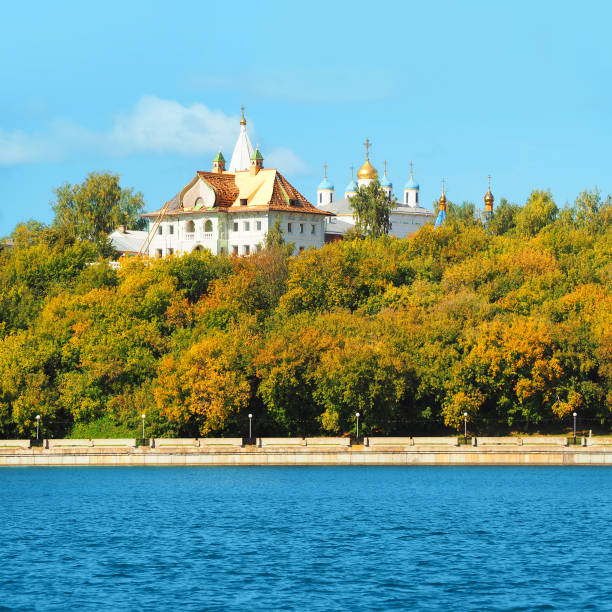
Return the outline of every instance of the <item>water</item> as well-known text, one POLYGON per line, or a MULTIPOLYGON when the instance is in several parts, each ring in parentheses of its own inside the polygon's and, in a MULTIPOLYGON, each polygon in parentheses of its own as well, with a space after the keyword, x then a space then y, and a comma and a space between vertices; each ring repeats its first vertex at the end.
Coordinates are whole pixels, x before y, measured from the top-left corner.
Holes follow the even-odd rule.
POLYGON ((0 472, 0 610, 304 610, 313 611, 352 610, 611 610, 612 470, 605 468, 452 467, 178 468, 3 468, 0 472))

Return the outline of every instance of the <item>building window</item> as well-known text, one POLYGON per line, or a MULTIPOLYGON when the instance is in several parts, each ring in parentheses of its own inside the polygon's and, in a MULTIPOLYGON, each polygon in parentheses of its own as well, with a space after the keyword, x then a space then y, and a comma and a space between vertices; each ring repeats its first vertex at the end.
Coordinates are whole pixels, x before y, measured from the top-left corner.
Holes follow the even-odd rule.
POLYGON ((312 224, 311 227, 311 234, 315 234, 316 232, 316 224, 312 224))
POLYGON ((238 222, 233 222, 233 231, 235 232, 239 231, 238 226, 239 225, 238 222))
POLYGON ((391 230, 393 226, 393 225, 390 221, 389 225, 389 229, 391 230))
POLYGON ((167 254, 169 255, 173 255, 174 251, 174 249, 172 248, 168 248, 167 250, 167 254))
POLYGON ((206 222, 204 224, 204 232, 207 233, 212 233, 213 229, 213 225, 211 220, 206 220, 206 222))
POLYGON ((155 255, 157 258, 161 258, 162 256, 162 249, 157 249, 156 248, 155 255))
POLYGON ((240 206, 247 206, 248 200, 246 198, 242 198, 241 200, 240 198, 240 206))
POLYGON ((193 220, 189 220, 185 225, 185 231, 192 234, 195 233, 195 224, 193 220))
POLYGON ((175 225, 171 224, 168 226, 169 234, 174 234, 174 226, 175 225))
POLYGON ((301 253, 303 252, 305 248, 304 246, 300 246, 299 248, 299 252, 301 253))
POLYGON ((292 223, 288 223, 287 225, 287 229, 288 233, 292 233, 292 223))
POLYGON ((233 246, 232 249, 232 251, 234 255, 238 255, 239 254, 238 251, 238 246, 233 246))
POLYGON ((321 191, 319 194, 319 203, 322 203, 323 195, 321 191))
POLYGON ((261 244, 257 244, 255 247, 255 252, 259 253, 262 249, 262 248, 261 244))
POLYGON ((418 190, 415 194, 415 203, 418 204, 419 202, 419 195, 418 190))
POLYGON ((244 248, 244 254, 246 255, 250 254, 250 247, 249 245, 245 245, 244 248))
POLYGON ((244 227, 244 231, 248 232, 249 230, 250 232, 250 224, 247 220, 247 222, 244 222, 243 227, 244 227))
POLYGON ((302 223, 300 223, 300 234, 303 234, 304 232, 304 224, 302 223))
POLYGON ((158 234, 161 235, 163 234, 163 228, 161 224, 160 224, 158 228, 158 234))
POLYGON ((331 217, 329 218, 328 219, 330 224, 335 224, 337 220, 336 219, 335 217, 331 217))
POLYGON ((256 224, 256 228, 259 232, 261 229, 261 221, 257 221, 256 224))

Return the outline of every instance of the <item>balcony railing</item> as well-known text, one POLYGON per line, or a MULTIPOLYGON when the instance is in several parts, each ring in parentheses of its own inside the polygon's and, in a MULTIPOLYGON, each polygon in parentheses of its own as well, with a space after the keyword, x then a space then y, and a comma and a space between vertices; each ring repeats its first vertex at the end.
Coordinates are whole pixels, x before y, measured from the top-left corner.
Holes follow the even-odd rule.
POLYGON ((184 234, 185 240, 191 241, 195 240, 195 233, 193 232, 187 232, 184 234))

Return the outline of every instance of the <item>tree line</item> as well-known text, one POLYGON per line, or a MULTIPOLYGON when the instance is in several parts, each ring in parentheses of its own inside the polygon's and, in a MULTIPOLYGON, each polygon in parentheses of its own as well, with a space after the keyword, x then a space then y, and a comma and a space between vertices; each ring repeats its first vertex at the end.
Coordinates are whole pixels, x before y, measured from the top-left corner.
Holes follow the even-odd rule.
POLYGON ((367 435, 439 433, 460 429, 466 411, 472 431, 483 433, 558 431, 569 425, 574 410, 591 429, 610 429, 612 401, 612 200, 596 191, 583 191, 573 205, 559 209, 549 191, 534 191, 523 207, 502 200, 486 225, 474 216, 474 205, 448 203, 447 224, 436 231, 429 224, 409 239, 364 236, 358 230, 348 239, 292 257, 281 235, 270 235, 262 252, 239 258, 200 252, 161 260, 123 259, 119 270, 108 267, 109 245, 105 236, 117 219, 136 224, 143 205, 140 195, 119 189, 117 176, 85 191, 67 186, 57 191, 56 220, 50 227, 34 222, 19 225, 12 234, 14 246, 0 253, 0 437, 32 436, 39 413, 45 436, 136 436, 144 412, 149 436, 247 435, 249 414, 253 414, 256 435, 344 434, 354 431, 356 411, 367 435), (104 197, 112 220, 92 209, 104 197))

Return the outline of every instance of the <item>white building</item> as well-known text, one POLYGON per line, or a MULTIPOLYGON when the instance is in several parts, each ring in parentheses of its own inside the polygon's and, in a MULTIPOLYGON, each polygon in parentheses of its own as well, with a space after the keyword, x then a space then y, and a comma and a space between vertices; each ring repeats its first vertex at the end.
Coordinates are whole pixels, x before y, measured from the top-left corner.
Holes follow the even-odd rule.
POLYGON ((159 210, 144 215, 149 221, 149 234, 144 248, 150 257, 161 257, 204 249, 208 249, 214 254, 224 253, 247 255, 261 249, 266 235, 278 218, 286 242, 295 244, 294 255, 310 247, 322 247, 325 239, 325 221, 332 213, 315 207, 291 185, 278 170, 263 168, 263 157, 257 148, 254 152, 246 131, 246 121, 243 114, 240 127, 240 134, 231 159, 229 171, 225 169, 225 159, 220 151, 213 160, 212 172, 198 171, 193 179, 175 196, 159 210))
MULTIPOLYGON (((350 199, 360 187, 365 187, 378 178, 378 173, 369 160, 370 141, 366 139, 366 161, 357 173, 357 183, 351 175, 351 182, 346 186, 343 199, 334 200, 334 187, 327 177, 327 166, 325 165, 324 178, 317 190, 317 207, 321 210, 333 214, 326 221, 326 240, 331 241, 340 238, 355 225, 355 220, 350 203, 350 199)), ((408 182, 404 186, 402 198, 398 200, 393 193, 393 186, 387 175, 386 161, 384 174, 380 182, 382 188, 395 205, 390 214, 390 225, 389 234, 401 238, 414 234, 424 225, 433 220, 435 216, 433 212, 420 206, 419 197, 419 185, 414 181, 412 161, 410 165, 410 176, 408 182)))

